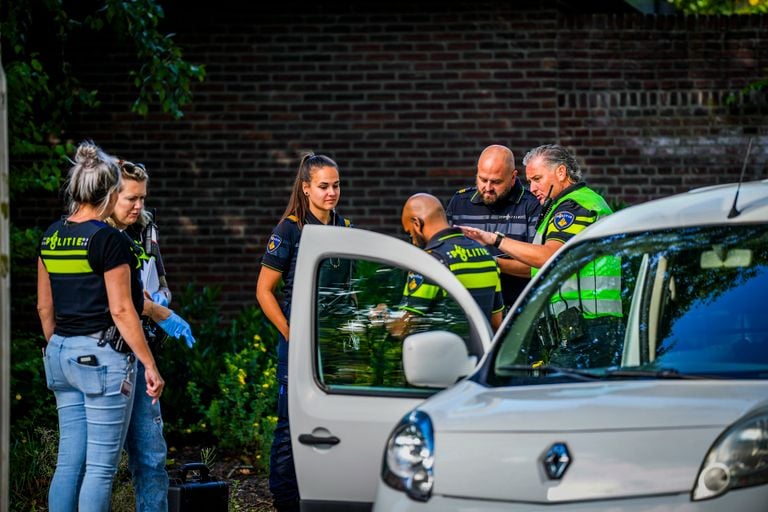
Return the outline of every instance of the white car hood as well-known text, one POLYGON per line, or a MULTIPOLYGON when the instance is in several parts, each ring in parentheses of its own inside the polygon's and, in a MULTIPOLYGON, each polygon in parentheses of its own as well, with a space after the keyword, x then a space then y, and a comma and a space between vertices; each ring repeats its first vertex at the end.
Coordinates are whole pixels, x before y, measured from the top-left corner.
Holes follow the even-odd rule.
POLYGON ((434 493, 449 496, 535 503, 552 503, 649 495, 690 493, 702 462, 712 444, 725 428, 754 408, 768 403, 768 383, 762 381, 644 380, 495 388, 487 388, 466 380, 419 406, 431 417, 435 436, 434 493), (543 462, 546 453, 556 443, 566 443, 571 461, 561 479, 553 480, 546 475, 543 462))

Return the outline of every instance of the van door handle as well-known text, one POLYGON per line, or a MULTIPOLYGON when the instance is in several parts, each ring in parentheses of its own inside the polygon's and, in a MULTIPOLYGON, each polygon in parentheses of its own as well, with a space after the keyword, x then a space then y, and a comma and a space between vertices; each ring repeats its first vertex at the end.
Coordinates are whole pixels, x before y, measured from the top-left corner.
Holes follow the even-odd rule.
POLYGON ((336 445, 340 443, 340 439, 335 436, 320 437, 312 434, 300 434, 298 438, 299 442, 306 445, 336 445))

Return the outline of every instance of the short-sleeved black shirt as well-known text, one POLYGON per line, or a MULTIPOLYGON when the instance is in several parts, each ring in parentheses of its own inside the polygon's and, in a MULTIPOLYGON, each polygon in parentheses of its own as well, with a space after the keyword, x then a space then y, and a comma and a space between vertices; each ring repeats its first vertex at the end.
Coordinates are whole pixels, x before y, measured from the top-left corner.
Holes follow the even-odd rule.
MULTIPOLYGON (((293 291, 294 276, 301 231, 294 217, 290 216, 280 221, 273 231, 268 241, 267 247, 262 259, 262 265, 282 273, 283 285, 283 299, 281 303, 284 312, 288 311, 293 291)), ((330 225, 351 227, 350 221, 338 215, 334 211, 330 225)), ((349 264, 347 260, 341 267, 333 267, 332 271, 339 274, 345 274, 339 279, 344 280, 349 274, 349 264)), ((311 212, 306 215, 304 224, 324 225, 311 212)))
POLYGON ((46 264, 51 281, 55 316, 55 333, 64 336, 71 336, 91 334, 110 327, 114 323, 110 313, 104 278, 105 273, 123 264, 128 264, 131 271, 131 295, 133 304, 140 315, 143 307, 143 297, 139 272, 136 266, 137 261, 130 248, 130 243, 123 233, 101 222, 73 223, 62 219, 52 224, 46 231, 41 241, 41 256, 46 264), (48 266, 53 261, 73 261, 65 255, 63 259, 57 260, 56 249, 71 249, 61 245, 68 239, 73 241, 72 249, 87 249, 87 262, 92 271, 75 272, 71 270, 57 271, 55 266, 48 266))
MULTIPOLYGON (((446 213, 450 224, 470 226, 491 232, 500 232, 515 240, 531 243, 534 239, 541 209, 541 205, 534 195, 522 185, 521 180, 517 179, 509 194, 492 205, 485 205, 476 187, 470 187, 457 191, 451 199, 446 209, 446 213)), ((503 299, 506 306, 511 306, 529 280, 502 273, 501 278, 503 299)), ((489 245, 488 249, 495 257, 504 254, 498 249, 489 245)))

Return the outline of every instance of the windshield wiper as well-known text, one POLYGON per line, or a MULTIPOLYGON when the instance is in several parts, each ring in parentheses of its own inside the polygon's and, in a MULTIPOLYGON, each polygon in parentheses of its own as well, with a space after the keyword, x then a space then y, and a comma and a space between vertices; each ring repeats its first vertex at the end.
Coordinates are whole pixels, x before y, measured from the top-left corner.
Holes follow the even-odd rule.
POLYGON ((606 370, 604 376, 608 378, 645 378, 668 379, 708 379, 712 377, 698 375, 682 374, 676 369, 670 369, 651 370, 635 369, 637 370, 628 369, 606 370))
POLYGON ((538 366, 518 364, 502 365, 496 370, 502 372, 512 372, 527 373, 532 376, 549 375, 561 375, 580 380, 589 381, 600 379, 603 375, 598 375, 590 371, 547 365, 538 366))
POLYGON ((601 370, 597 373, 594 371, 560 367, 551 365, 534 366, 532 365, 513 364, 499 367, 497 371, 526 373, 531 376, 552 375, 561 375, 580 380, 589 381, 598 380, 608 378, 630 378, 645 379, 649 378, 660 379, 711 379, 716 377, 701 375, 683 374, 675 369, 646 370, 640 369, 633 370, 629 369, 601 370))

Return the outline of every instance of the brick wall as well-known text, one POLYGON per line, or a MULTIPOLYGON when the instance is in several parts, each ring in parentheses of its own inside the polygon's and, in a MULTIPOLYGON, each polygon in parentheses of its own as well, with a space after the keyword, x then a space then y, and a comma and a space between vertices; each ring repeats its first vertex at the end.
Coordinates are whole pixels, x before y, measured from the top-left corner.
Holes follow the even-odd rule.
MULTIPOLYGON (((146 163, 151 174, 149 206, 158 208, 162 244, 172 288, 177 292, 188 282, 220 285, 225 306, 230 312, 253 302, 259 260, 270 232, 285 207, 300 153, 305 150, 328 154, 340 164, 343 191, 339 211, 363 228, 397 234, 401 204, 412 192, 429 191, 446 201, 457 188, 472 184, 477 156, 486 145, 497 142, 511 147, 520 161, 528 148, 556 141, 571 147, 582 162, 587 180, 611 199, 632 204, 702 185, 737 180, 749 136, 756 137, 747 177, 763 176, 768 152, 768 108, 758 96, 731 107, 724 104, 727 94, 763 75, 768 67, 766 17, 712 18, 650 17, 622 14, 571 15, 558 11, 559 2, 533 2, 519 8, 515 2, 387 2, 374 7, 319 1, 309 6, 290 1, 271 8, 227 1, 203 10, 178 2, 167 7, 167 25, 191 62, 206 64, 208 80, 194 86, 194 103, 180 122, 158 115, 143 120, 126 113, 133 94, 127 74, 130 52, 108 41, 89 42, 78 73, 102 92, 102 111, 81 117, 68 135, 77 141, 89 137, 114 154, 146 163)), ((42 214, 37 201, 14 206, 15 219, 52 218, 50 201, 42 214)))
POLYGON ((768 149, 765 96, 748 96, 734 106, 727 106, 728 96, 768 72, 768 54, 765 35, 768 17, 648 17, 638 16, 587 16, 561 19, 558 41, 557 64, 558 137, 562 143, 574 148, 586 163, 590 181, 601 184, 608 194, 635 203, 704 185, 738 180, 749 137, 755 137, 747 178, 763 177, 768 149))

